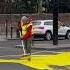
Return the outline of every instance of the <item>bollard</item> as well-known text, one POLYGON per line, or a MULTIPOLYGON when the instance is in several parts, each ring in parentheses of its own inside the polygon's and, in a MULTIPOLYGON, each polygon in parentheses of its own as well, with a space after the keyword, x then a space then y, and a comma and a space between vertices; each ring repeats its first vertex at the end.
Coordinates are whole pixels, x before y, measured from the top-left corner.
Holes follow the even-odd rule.
POLYGON ((7 25, 8 21, 7 18, 5 23, 6 31, 6 39, 8 34, 8 28, 7 30, 8 26, 8 23, 7 25))
POLYGON ((20 36, 19 30, 17 28, 16 33, 18 39, 20 36))
POLYGON ((8 32, 7 29, 7 22, 6 24, 6 39, 7 37, 8 32))
POLYGON ((13 33, 12 30, 13 32, 13 27, 11 27, 11 40, 12 38, 13 33))

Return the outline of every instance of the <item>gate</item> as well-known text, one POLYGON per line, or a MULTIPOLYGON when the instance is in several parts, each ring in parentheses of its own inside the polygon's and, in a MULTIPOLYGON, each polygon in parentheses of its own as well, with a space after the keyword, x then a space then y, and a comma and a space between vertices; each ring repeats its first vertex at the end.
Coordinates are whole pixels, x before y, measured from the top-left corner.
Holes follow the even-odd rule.
POLYGON ((5 23, 0 23, 0 39, 1 41, 6 39, 5 34, 6 36, 6 27, 5 23))
POLYGON ((0 23, 0 40, 12 39, 16 39, 17 38, 16 31, 17 31, 17 27, 12 24, 12 22, 8 22, 7 19, 4 23, 0 23))

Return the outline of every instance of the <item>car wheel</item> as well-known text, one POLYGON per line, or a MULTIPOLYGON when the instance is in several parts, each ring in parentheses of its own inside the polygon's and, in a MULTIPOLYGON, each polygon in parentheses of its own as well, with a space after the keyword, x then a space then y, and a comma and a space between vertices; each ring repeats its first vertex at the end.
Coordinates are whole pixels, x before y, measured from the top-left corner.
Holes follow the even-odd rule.
POLYGON ((70 31, 67 31, 66 36, 65 38, 68 39, 70 39, 70 31))
POLYGON ((46 31, 45 38, 45 39, 49 41, 50 40, 52 39, 52 34, 49 30, 47 33, 46 31))

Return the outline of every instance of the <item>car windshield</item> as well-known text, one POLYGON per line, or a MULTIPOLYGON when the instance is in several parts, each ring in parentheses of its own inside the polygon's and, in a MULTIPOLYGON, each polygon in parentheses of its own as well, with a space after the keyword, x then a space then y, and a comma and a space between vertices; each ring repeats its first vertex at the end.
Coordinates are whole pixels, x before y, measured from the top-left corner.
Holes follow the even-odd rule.
POLYGON ((32 24, 35 25, 40 25, 42 23, 39 21, 33 21, 32 24))
POLYGON ((44 22, 44 25, 53 25, 53 22, 44 22))

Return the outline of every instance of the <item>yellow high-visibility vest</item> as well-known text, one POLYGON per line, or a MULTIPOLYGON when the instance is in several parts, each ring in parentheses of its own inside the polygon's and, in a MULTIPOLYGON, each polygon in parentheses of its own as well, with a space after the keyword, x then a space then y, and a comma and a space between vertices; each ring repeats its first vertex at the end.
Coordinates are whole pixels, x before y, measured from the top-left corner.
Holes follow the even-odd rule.
MULTIPOLYGON (((31 23, 27 25, 22 25, 22 34, 20 35, 24 36, 26 34, 27 30, 27 28, 31 25, 33 24, 31 23)), ((32 33, 33 35, 33 26, 31 31, 32 33)))
POLYGON ((26 25, 22 25, 22 34, 20 35, 24 36, 25 35, 27 30, 27 26, 26 25))

